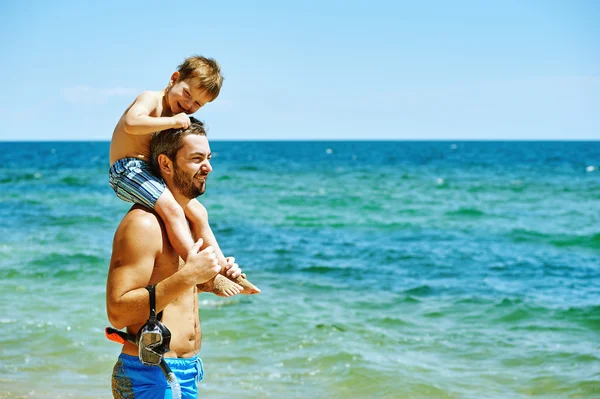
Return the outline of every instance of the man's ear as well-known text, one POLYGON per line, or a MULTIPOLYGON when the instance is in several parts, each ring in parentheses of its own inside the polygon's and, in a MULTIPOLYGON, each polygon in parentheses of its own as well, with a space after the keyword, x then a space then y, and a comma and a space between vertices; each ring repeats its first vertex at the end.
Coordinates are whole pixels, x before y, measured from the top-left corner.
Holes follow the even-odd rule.
POLYGON ((169 82, 169 86, 173 86, 179 80, 180 74, 178 71, 175 71, 172 75, 169 82))
POLYGON ((171 175, 173 172, 173 165, 171 160, 164 154, 159 154, 157 159, 160 171, 163 176, 171 175))

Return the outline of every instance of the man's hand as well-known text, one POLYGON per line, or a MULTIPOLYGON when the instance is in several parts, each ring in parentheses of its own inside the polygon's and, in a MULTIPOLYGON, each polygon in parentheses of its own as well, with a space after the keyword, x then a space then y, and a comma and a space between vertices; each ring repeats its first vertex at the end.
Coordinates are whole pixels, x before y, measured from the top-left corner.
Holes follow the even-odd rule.
POLYGON ((180 113, 172 117, 173 119, 173 127, 176 128, 181 128, 185 129, 189 127, 191 123, 190 119, 188 115, 184 113, 180 113))
POLYGON ((241 269, 237 263, 235 263, 235 258, 233 257, 226 257, 225 274, 228 277, 235 279, 240 276, 241 276, 246 279, 246 275, 242 273, 241 269))
POLYGON ((206 247, 203 251, 199 251, 203 243, 203 239, 201 237, 192 247, 188 253, 186 264, 185 266, 190 268, 190 272, 193 273, 195 284, 201 284, 210 280, 220 272, 221 268, 218 262, 215 252, 214 247, 210 246, 206 247))

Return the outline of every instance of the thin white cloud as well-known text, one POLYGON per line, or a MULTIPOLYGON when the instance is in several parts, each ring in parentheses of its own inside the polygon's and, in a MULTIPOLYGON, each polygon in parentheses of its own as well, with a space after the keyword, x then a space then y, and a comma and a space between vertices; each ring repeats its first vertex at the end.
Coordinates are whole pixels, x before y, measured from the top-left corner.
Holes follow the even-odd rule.
POLYGON ((102 104, 107 103, 110 98, 117 97, 130 97, 133 99, 137 92, 134 88, 129 88, 120 87, 101 89, 103 88, 95 88, 87 86, 75 86, 77 87, 66 88, 62 89, 62 96, 66 101, 77 104, 102 104))

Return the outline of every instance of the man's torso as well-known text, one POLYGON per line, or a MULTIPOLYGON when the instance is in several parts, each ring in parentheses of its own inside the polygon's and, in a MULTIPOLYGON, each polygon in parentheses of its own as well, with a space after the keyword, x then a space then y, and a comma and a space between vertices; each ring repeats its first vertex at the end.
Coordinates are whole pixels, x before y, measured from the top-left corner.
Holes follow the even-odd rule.
MULTIPOLYGON (((197 288, 193 287, 163 309, 162 322, 171 331, 170 351, 166 353, 164 357, 172 357, 187 358, 195 355, 200 351, 201 333, 197 295, 197 288)), ((183 264, 181 259, 170 245, 164 225, 157 215, 142 207, 134 206, 125 218, 146 217, 151 217, 154 222, 160 225, 162 236, 162 250, 157 254, 154 269, 149 284, 156 284, 176 272, 183 264)), ((131 355, 137 356, 139 350, 134 344, 126 343, 122 352, 131 355)), ((145 322, 126 327, 129 332, 135 335, 145 322)))

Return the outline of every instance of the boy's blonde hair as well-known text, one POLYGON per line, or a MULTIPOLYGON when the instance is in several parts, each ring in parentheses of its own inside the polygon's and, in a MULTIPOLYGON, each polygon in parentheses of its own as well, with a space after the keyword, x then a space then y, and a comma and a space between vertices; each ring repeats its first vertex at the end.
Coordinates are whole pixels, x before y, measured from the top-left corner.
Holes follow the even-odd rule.
POLYGON ((221 73, 220 66, 214 59, 196 55, 187 58, 182 64, 178 66, 178 72, 180 73, 179 80, 189 79, 194 81, 199 89, 205 90, 211 97, 211 101, 215 99, 219 94, 224 79, 221 73))

